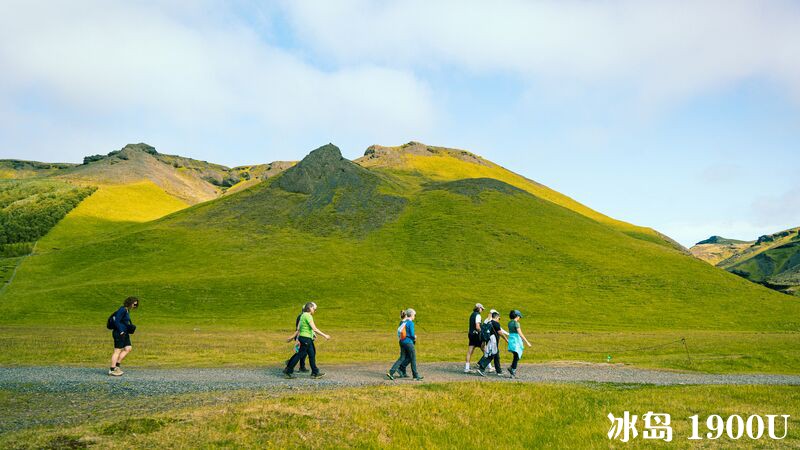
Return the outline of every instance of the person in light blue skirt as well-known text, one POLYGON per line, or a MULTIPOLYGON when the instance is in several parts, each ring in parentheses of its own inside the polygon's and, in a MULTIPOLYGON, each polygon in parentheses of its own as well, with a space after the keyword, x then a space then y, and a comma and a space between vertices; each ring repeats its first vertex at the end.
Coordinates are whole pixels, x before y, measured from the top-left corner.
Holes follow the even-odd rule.
POLYGON ((529 348, 531 345, 530 343, 522 332, 519 321, 523 316, 519 310, 512 310, 509 315, 510 319, 508 326, 508 330, 509 334, 508 339, 508 351, 512 353, 513 359, 511 367, 509 371, 512 378, 516 378, 516 373, 518 362, 522 357, 524 348, 523 341, 529 348))

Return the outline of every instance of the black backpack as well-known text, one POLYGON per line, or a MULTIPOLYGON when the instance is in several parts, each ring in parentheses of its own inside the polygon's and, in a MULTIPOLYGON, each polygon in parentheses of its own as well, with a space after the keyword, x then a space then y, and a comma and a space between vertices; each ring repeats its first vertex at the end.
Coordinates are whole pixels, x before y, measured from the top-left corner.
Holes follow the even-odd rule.
POLYGON ((115 328, 115 316, 116 312, 114 312, 108 317, 107 322, 107 328, 110 330, 114 330, 115 328))
POLYGON ((493 320, 488 322, 481 325, 480 336, 482 342, 489 342, 491 337, 493 334, 493 320))

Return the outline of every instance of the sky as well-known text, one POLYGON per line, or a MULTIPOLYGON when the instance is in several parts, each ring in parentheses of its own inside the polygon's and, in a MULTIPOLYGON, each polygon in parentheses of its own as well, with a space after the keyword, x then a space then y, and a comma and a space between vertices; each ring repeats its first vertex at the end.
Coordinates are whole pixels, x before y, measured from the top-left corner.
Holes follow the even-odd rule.
POLYGON ((339 146, 346 157, 357 158, 371 144, 398 145, 410 141, 466 149, 542 183, 612 217, 654 228, 688 246, 713 234, 748 240, 800 224, 800 2, 782 1, 460 1, 170 1, 4 1, 0 3, 0 158, 79 163, 85 155, 107 153, 133 142, 146 142, 164 153, 178 154, 231 166, 297 159, 329 141, 339 146))

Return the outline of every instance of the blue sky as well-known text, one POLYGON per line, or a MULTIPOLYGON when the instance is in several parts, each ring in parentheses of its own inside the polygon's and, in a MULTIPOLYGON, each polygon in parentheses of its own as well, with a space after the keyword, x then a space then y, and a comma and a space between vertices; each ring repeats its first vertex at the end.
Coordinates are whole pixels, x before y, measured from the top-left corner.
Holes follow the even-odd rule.
POLYGON ((189 2, 43 2, 11 0, 0 3, 0 158, 78 162, 84 155, 109 152, 131 142, 147 142, 161 151, 232 165, 300 158, 321 144, 333 142, 354 159, 370 144, 397 145, 411 140, 468 149, 614 217, 655 228, 688 245, 713 234, 746 239, 800 225, 800 183, 796 162, 800 139, 800 4, 796 2, 572 2, 367 1, 189 2))

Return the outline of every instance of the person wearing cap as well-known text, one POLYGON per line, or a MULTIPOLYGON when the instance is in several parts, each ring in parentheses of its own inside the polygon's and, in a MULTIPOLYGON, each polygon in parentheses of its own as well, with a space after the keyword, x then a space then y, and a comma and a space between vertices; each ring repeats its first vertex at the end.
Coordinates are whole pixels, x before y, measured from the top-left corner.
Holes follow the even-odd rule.
POLYGON ((508 351, 512 353, 513 357, 512 365, 509 370, 511 377, 515 379, 516 375, 517 365, 522 356, 524 347, 523 345, 523 341, 530 347, 530 343, 522 332, 519 321, 523 316, 519 310, 512 310, 509 315, 510 319, 508 326, 509 330, 508 343, 508 351))
POLYGON ((472 355, 475 349, 481 347, 482 345, 480 337, 481 317, 480 313, 484 310, 483 304, 477 302, 469 318, 468 334, 469 344, 464 372, 469 374, 470 370, 470 364, 472 355))

